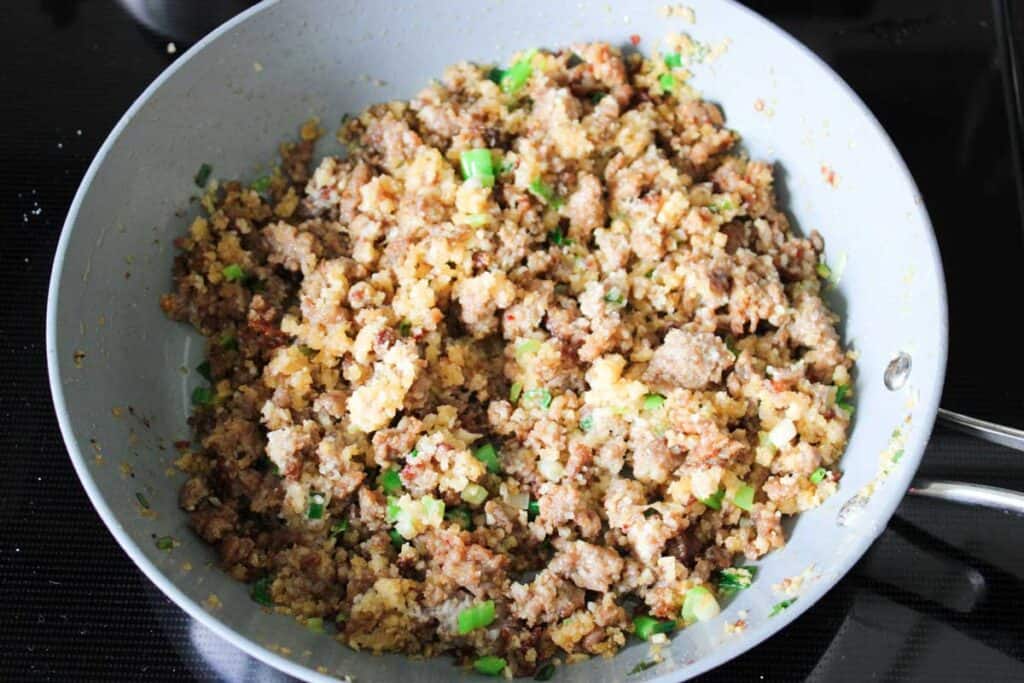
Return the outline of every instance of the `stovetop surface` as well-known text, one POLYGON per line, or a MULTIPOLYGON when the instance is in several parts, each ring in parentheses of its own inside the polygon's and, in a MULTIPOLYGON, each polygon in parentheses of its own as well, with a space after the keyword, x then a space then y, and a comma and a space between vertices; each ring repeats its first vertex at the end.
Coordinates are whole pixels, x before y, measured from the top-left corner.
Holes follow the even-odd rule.
MULTIPOLYGON (((248 3, 237 0, 206 3, 208 21, 194 21, 179 10, 176 26, 144 26, 126 10, 140 1, 39 0, 5 4, 0 39, 7 57, 0 73, 0 198, 0 291, 6 292, 0 317, 0 680, 267 681, 287 679, 220 640, 167 600, 131 563, 96 516, 72 470, 57 428, 47 388, 43 339, 46 284, 62 220, 88 163, 117 119, 151 80, 201 34, 248 3)), ((1024 252, 1020 70, 1024 60, 1024 12, 1008 0, 963 3, 956 0, 768 0, 748 3, 816 51, 859 93, 892 136, 922 190, 940 243, 949 291, 951 343, 944 407, 1024 428, 1024 367, 1014 341, 1024 252)), ((921 681, 1024 680, 1024 519, 908 497, 874 547, 828 595, 782 633, 708 675, 705 680, 921 681)), ((1024 490, 1024 456, 938 428, 920 473, 1024 490)))

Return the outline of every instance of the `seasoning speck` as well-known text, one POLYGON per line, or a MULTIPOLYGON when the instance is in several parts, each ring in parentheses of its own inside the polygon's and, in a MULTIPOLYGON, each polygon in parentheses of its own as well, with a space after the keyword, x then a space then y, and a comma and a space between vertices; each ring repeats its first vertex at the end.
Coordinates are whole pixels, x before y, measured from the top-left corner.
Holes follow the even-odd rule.
POLYGON ((167 54, 172 55, 177 52, 177 48, 174 42, 169 42, 166 47, 167 54))

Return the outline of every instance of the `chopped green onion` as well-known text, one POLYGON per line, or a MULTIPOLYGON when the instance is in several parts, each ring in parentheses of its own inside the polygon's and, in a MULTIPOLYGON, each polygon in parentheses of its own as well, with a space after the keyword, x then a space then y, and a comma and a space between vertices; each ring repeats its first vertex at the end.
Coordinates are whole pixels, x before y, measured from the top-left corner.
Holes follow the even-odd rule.
POLYGON ((593 415, 585 415, 580 421, 580 429, 585 432, 588 432, 593 426, 593 415))
POLYGON ((472 530, 473 526, 473 520, 469 511, 464 508, 458 507, 445 511, 444 519, 454 522, 460 526, 463 530, 472 530))
POLYGON ((545 410, 548 409, 552 401, 552 396, 549 390, 545 388, 535 388, 524 392, 524 398, 532 401, 541 408, 545 410))
POLYGON ((531 61, 537 50, 530 50, 522 58, 501 74, 500 84, 503 91, 507 94, 515 94, 525 85, 532 73, 532 68, 531 61))
POLYGON ((662 407, 667 397, 657 393, 649 393, 644 396, 643 407, 646 410, 655 410, 662 407))
MULTIPOLYGON (((480 505, 485 501, 488 495, 488 491, 481 485, 474 483, 469 483, 460 494, 462 499, 473 505, 480 505)), ((488 461, 482 460, 486 463, 488 461)))
POLYGON ((250 594, 252 599, 259 604, 268 607, 272 607, 274 603, 271 597, 271 590, 272 578, 268 576, 264 576, 256 581, 253 585, 250 594))
POLYGON ((476 660, 473 665, 475 670, 482 674, 490 676, 498 676, 506 668, 507 664, 506 660, 502 658, 494 656, 485 656, 476 660))
POLYGON ((155 542, 156 547, 161 550, 171 550, 174 546, 174 539, 169 536, 164 536, 156 539, 155 542))
POLYGON ((336 537, 348 530, 349 526, 349 522, 348 519, 343 519, 333 524, 330 529, 330 536, 336 537))
POLYGON ((306 345, 299 345, 298 349, 305 357, 310 358, 316 356, 318 352, 314 349, 306 345))
POLYGON ((306 515, 307 519, 316 520, 322 519, 325 506, 325 496, 321 493, 315 492, 311 492, 307 504, 306 515))
POLYGON ((557 210, 563 205, 563 201, 555 192, 553 188, 545 183, 542 179, 538 177, 531 181, 529 185, 529 191, 546 204, 557 210))
POLYGON ((208 360, 205 360, 197 366, 196 365, 196 370, 202 377, 208 381, 212 381, 211 370, 210 364, 208 360))
POLYGON ((495 605, 493 600, 488 600, 467 608, 460 611, 457 617, 458 632, 461 636, 480 628, 486 627, 494 621, 495 617, 495 605))
POLYGON ((497 474, 501 472, 501 468, 498 454, 493 444, 488 442, 478 448, 474 452, 474 456, 486 465, 487 470, 492 473, 497 474))
POLYGON ((388 497, 386 505, 386 519, 390 524, 396 521, 401 511, 401 509, 395 497, 388 497))
POLYGON ((705 499, 701 499, 700 502, 710 509, 719 510, 721 509, 721 502, 724 496, 725 492, 722 488, 718 491, 705 499))
POLYGON ((832 277, 832 272, 830 268, 824 261, 819 261, 816 265, 815 269, 818 275, 822 278, 827 280, 832 277))
POLYGON ((782 601, 773 606, 773 607, 769 613, 769 617, 775 616, 783 611, 792 605, 796 600, 796 598, 791 598, 782 601))
POLYGON ((389 532, 389 536, 391 540, 392 544, 396 549, 400 549, 406 541, 402 535, 395 529, 391 529, 389 532))
POLYGON ((672 68, 680 68, 682 65, 682 58, 679 53, 673 52, 674 53, 669 53, 664 56, 664 62, 667 67, 672 68))
POLYGON ((570 55, 566 62, 566 67, 571 69, 585 62, 581 56, 573 51, 570 55))
POLYGON ((557 227, 548 233, 548 239, 551 244, 562 247, 572 245, 574 241, 566 236, 561 227, 557 227))
POLYGON ((407 457, 408 459, 412 459, 416 458, 419 454, 418 448, 414 447, 408 454, 407 457))
POLYGON ((203 188, 206 186, 212 172, 212 167, 207 163, 202 163, 194 177, 194 182, 198 187, 203 188))
POLYGON ((144 494, 140 492, 136 492, 135 496, 140 505, 145 509, 150 509, 150 504, 148 500, 144 495, 144 494))
POLYGON ((648 279, 653 279, 654 273, 655 275, 655 268, 651 268, 645 273, 644 277, 648 279))
POLYGON ((742 484, 737 490, 733 498, 733 503, 738 507, 746 511, 750 511, 753 504, 755 493, 755 489, 747 484, 742 484))
POLYGON ((534 677, 534 681, 549 681, 554 675, 556 668, 552 662, 548 662, 539 669, 537 671, 534 677))
POLYGON ((676 622, 671 620, 662 621, 646 615, 642 615, 634 618, 635 635, 644 640, 648 640, 653 635, 657 633, 671 633, 676 627, 676 622))
POLYGON ((621 291, 617 288, 612 288, 603 298, 605 302, 609 303, 616 306, 621 306, 625 305, 626 301, 621 291))
POLYGON ((535 353, 541 348, 541 342, 536 339, 526 339, 516 344, 515 353, 518 360, 523 356, 535 353))
POLYGON ((270 186, 271 182, 271 178, 268 174, 255 179, 250 186, 252 190, 260 194, 266 193, 270 186))
POLYGON ((632 675, 640 673, 657 665, 660 662, 652 660, 642 661, 636 664, 626 675, 632 675))
POLYGON ((540 510, 539 501, 531 499, 528 504, 527 508, 528 518, 529 521, 532 521, 537 518, 540 514, 540 510))
POLYGON ((649 518, 658 514, 658 510, 653 507, 648 507, 643 510, 643 515, 645 518, 649 518))
POLYGON ((827 477, 828 471, 823 467, 819 467, 810 475, 809 479, 811 483, 815 484, 819 484, 827 477))
POLYGON ((465 223, 472 227, 479 227, 488 223, 491 218, 489 214, 481 213, 477 214, 473 214, 466 216, 465 223))
POLYGON ((602 99, 608 95, 608 93, 601 91, 595 91, 590 94, 590 99, 593 104, 598 104, 602 99))
POLYGON ((214 402, 214 396, 213 392, 210 388, 199 386, 194 389, 191 395, 191 401, 194 406, 211 406, 214 402))
POLYGON ((410 335, 412 327, 412 322, 404 320, 399 324, 398 329, 400 336, 404 337, 408 337, 410 335))
POLYGON ((493 67, 488 73, 487 78, 496 84, 500 85, 502 78, 506 71, 498 67, 493 67))
POLYGON ((846 384, 837 385, 835 400, 836 405, 843 410, 849 413, 853 413, 854 407, 850 402, 848 397, 850 392, 850 385, 846 384))
POLYGON ((681 613, 684 620, 688 623, 700 621, 706 621, 714 617, 720 612, 720 608, 715 598, 709 590, 701 585, 689 589, 685 595, 681 613))
POLYGON ((513 403, 517 402, 522 392, 523 388, 521 383, 517 381, 512 384, 510 388, 509 396, 509 400, 513 403))
POLYGON ((233 335, 229 333, 225 333, 219 338, 218 343, 222 349, 233 351, 237 351, 239 347, 237 338, 233 335))
POLYGON ((494 183, 494 173, 492 157, 490 150, 481 148, 463 151, 460 156, 460 163, 463 179, 477 179, 483 187, 492 187, 494 183))
POLYGON ((890 461, 895 464, 900 461, 904 454, 904 449, 900 449, 894 453, 890 461))
POLYGON ((750 587, 756 574, 756 568, 750 567, 733 567, 724 569, 719 572, 718 588, 718 592, 724 595, 732 595, 739 591, 750 587))
POLYGON ((315 633, 324 633, 324 623, 322 618, 318 617, 314 617, 306 620, 305 626, 306 624, 307 629, 315 633))
POLYGON ((402 491, 402 484, 398 470, 392 468, 382 472, 379 478, 379 484, 384 493, 389 495, 398 493, 402 491))
POLYGON ((675 91, 677 84, 676 78, 670 73, 665 73, 660 76, 658 80, 659 85, 663 94, 672 93, 675 91))
POLYGON ((707 208, 713 213, 717 213, 735 209, 735 206, 729 198, 723 198, 720 202, 707 205, 707 208))

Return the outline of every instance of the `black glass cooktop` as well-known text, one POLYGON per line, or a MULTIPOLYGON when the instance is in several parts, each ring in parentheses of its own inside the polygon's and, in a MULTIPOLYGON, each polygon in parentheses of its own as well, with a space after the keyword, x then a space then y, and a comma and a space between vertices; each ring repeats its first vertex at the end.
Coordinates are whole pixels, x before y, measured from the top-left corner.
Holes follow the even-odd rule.
MULTIPOLYGON (((45 375, 43 331, 46 286, 54 248, 70 200, 93 154, 121 114, 152 79, 199 36, 249 3, 239 0, 24 0, 4 4, 0 33, 4 62, 0 74, 0 348, 0 680, 235 681, 287 680, 205 631, 159 593, 124 555, 93 511, 70 466, 53 416, 45 375)), ((1024 253, 1021 80, 1024 50, 1024 8, 1010 0, 766 0, 749 4, 788 30, 833 66, 862 97, 892 136, 920 185, 938 235, 949 288, 952 340, 944 407, 1024 427, 1024 367, 1014 341, 1024 253)), ((908 498, 874 547, 835 589, 790 627, 755 649, 706 676, 705 680, 924 681, 1024 680, 1024 519, 908 498)), ((926 456, 921 473, 1024 490, 1024 456, 938 429, 926 456)))

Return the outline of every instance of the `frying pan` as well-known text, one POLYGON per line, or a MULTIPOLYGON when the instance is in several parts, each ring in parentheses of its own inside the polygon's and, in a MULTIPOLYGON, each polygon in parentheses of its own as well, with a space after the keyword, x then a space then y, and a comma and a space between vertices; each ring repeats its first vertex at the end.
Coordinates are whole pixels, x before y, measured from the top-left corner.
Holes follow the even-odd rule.
MULTIPOLYGON (((244 586, 217 570, 213 551, 191 533, 176 501, 181 478, 173 472, 174 441, 188 438, 189 397, 205 347, 195 332, 166 320, 158 306, 159 294, 169 290, 174 241, 195 213, 192 178, 201 163, 211 163, 216 177, 256 178, 275 158, 278 143, 314 114, 331 130, 343 114, 386 99, 407 99, 455 61, 504 62, 515 49, 597 40, 655 50, 669 31, 688 32, 719 55, 695 70, 694 86, 721 106, 750 156, 775 162, 781 199, 798 230, 823 233, 829 262, 846 265, 829 301, 841 315, 843 339, 858 351, 855 417, 838 494, 788 524, 788 545, 762 559, 755 584, 725 605, 719 618, 677 632, 656 665, 627 679, 674 681, 704 672, 750 648, 798 617, 844 575, 879 534, 911 483, 936 416, 946 361, 947 327, 946 298, 938 251, 920 194, 892 142, 857 96, 812 53, 763 18, 732 2, 692 0, 696 26, 679 16, 664 16, 652 2, 455 1, 431 3, 283 0, 261 4, 230 21, 194 46, 148 87, 112 131, 87 172, 70 209, 56 254, 48 301, 47 349, 54 404, 71 459, 93 504, 119 543, 151 580, 184 610, 242 650, 303 680, 324 681, 347 674, 365 681, 430 680, 474 677, 443 659, 423 661, 353 652, 283 616, 258 610, 244 586), (891 390, 884 381, 886 367, 902 353, 912 362, 891 390), (772 607, 785 598, 776 585, 794 576, 796 602, 772 617, 772 607), (153 537, 177 539, 172 551, 156 548, 153 537), (747 628, 728 634, 725 627, 743 616, 747 628)), ((648 643, 634 642, 612 660, 599 658, 557 670, 559 681, 619 681, 652 657, 648 643)), ((340 152, 327 141, 316 154, 340 152)))

